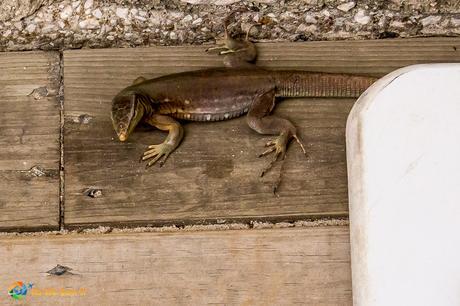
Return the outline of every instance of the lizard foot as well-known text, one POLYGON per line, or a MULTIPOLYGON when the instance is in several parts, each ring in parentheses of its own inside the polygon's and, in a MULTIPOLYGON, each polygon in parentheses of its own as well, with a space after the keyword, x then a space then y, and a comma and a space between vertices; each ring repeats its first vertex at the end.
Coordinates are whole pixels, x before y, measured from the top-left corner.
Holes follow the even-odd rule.
POLYGON ((174 147, 168 144, 164 143, 161 144, 157 145, 150 145, 148 148, 141 157, 139 162, 140 162, 151 159, 148 163, 147 162, 146 168, 153 166, 158 160, 161 168, 164 164, 169 155, 174 149, 174 147))
POLYGON ((241 52, 247 52, 248 48, 246 47, 242 47, 233 49, 226 44, 221 44, 223 45, 218 45, 215 47, 208 48, 204 51, 210 53, 216 53, 219 55, 224 55, 241 52))
POLYGON ((274 152, 274 154, 273 158, 270 162, 263 170, 260 176, 263 177, 267 171, 271 169, 276 162, 281 156, 281 160, 285 159, 287 145, 289 137, 288 138, 286 134, 282 134, 273 140, 268 142, 265 146, 269 148, 259 155, 259 157, 262 157, 274 152))
POLYGON ((255 47, 253 43, 248 41, 242 41, 226 39, 228 41, 224 44, 209 48, 204 51, 210 53, 216 53, 219 55, 230 55, 238 58, 239 60, 247 62, 253 62, 257 56, 257 52, 255 47))
MULTIPOLYGON (((286 155, 286 151, 288 143, 290 139, 286 134, 282 134, 273 140, 268 142, 265 146, 269 148, 259 155, 259 157, 265 156, 273 152, 275 152, 273 159, 270 162, 263 170, 260 176, 263 177, 265 173, 269 171, 280 157, 283 162, 286 155)), ((273 187, 273 191, 274 195, 279 196, 277 193, 278 188, 281 182, 281 176, 282 176, 284 161, 281 165, 281 167, 278 178, 273 187)), ((295 134, 292 136, 295 140, 300 146, 306 157, 307 155, 305 148, 299 136, 295 134)))
POLYGON ((205 52, 215 52, 219 54, 221 54, 221 52, 228 52, 230 49, 224 44, 220 45, 215 46, 217 47, 211 47, 206 49, 205 52))
POLYGON ((206 52, 214 52, 219 55, 224 56, 224 65, 230 67, 241 67, 239 66, 247 67, 249 62, 250 63, 254 62, 257 56, 257 51, 255 46, 249 39, 249 32, 253 25, 247 31, 245 40, 234 39, 230 35, 228 31, 229 19, 233 16, 233 12, 225 19, 224 24, 225 39, 223 44, 217 45, 218 46, 206 49, 206 52))

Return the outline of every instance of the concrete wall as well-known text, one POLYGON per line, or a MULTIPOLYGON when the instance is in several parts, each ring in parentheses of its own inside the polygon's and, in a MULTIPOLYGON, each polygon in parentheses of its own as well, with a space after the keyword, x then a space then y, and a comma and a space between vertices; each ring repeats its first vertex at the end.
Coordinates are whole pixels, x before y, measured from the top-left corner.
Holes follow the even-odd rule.
POLYGON ((230 27, 232 33, 243 33, 255 24, 250 31, 251 38, 255 41, 295 41, 318 40, 360 39, 375 39, 399 37, 436 36, 460 36, 460 0, 399 0, 381 1, 363 0, 359 1, 335 0, 291 0, 281 1, 269 0, 249 1, 227 0, 173 0, 169 1, 151 0, 128 1, 88 0, 13 0, 0 3, 0 50, 65 49, 87 47, 113 47, 215 43, 216 38, 222 38, 222 20, 232 12, 236 12, 230 27))

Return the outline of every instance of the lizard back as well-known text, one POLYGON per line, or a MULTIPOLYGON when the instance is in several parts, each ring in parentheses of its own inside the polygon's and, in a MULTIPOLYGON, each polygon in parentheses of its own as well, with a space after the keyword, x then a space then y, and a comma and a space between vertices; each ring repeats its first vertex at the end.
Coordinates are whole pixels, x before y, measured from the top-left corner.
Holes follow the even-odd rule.
POLYGON ((274 88, 275 84, 268 73, 261 69, 239 69, 216 68, 212 69, 193 71, 170 75, 150 80, 139 85, 138 88, 151 98, 152 110, 157 113, 169 115, 175 118, 196 121, 219 121, 234 118, 242 115, 247 112, 254 99, 258 93, 268 91, 274 88))
POLYGON ((247 113, 252 103, 257 96, 275 89, 275 97, 358 97, 377 79, 372 77, 342 74, 309 72, 292 70, 288 71, 271 71, 255 67, 239 69, 218 68, 180 73, 149 80, 135 86, 149 97, 154 111, 160 114, 165 114, 180 119, 196 121, 219 121, 234 118, 247 113))

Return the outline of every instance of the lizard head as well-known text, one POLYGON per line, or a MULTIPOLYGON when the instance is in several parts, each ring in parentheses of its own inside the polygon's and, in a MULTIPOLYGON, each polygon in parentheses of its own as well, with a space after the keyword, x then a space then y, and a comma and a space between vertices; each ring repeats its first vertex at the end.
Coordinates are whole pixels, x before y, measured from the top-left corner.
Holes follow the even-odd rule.
POLYGON ((132 132, 142 118, 144 114, 144 109, 141 103, 139 103, 135 93, 125 92, 121 91, 118 95, 113 98, 112 104, 111 117, 114 128, 120 141, 126 141, 128 137, 132 132))

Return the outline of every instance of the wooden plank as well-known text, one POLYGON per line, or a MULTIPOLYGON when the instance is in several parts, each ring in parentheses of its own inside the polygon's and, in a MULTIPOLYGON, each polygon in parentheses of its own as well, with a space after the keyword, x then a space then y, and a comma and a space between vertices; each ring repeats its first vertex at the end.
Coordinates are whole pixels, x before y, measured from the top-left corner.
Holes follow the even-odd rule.
MULTIPOLYGON (((348 230, 346 226, 328 227, 210 232, 150 233, 93 235, 71 235, 23 238, 0 238, 0 257, 8 259, 0 267, 0 287, 6 290, 14 281, 31 282, 36 291, 30 292, 23 301, 31 305, 68 305, 238 305, 351 305, 351 279, 348 230), (50 276, 44 273, 59 264, 70 267, 75 275, 50 276), (60 288, 65 288, 69 291, 84 292, 82 296, 60 296, 60 288), (58 296, 37 296, 38 289, 44 294, 46 288, 57 290, 58 296)), ((1 299, 9 299, 6 293, 1 299)))
MULTIPOLYGON (((307 144, 309 156, 306 160, 294 143, 288 153, 279 198, 272 195, 271 189, 280 168, 275 168, 266 178, 260 179, 258 174, 268 161, 256 158, 270 138, 261 136, 247 128, 244 118, 218 123, 186 123, 186 139, 162 168, 144 169, 144 165, 138 163, 138 158, 149 144, 160 143, 165 136, 163 132, 142 129, 134 133, 127 143, 119 143, 115 137, 109 117, 111 100, 120 89, 128 85, 138 76, 152 77, 177 72, 221 65, 221 59, 204 53, 204 47, 187 46, 126 49, 82 50, 64 52, 66 109, 65 114, 65 157, 66 169, 65 224, 71 227, 98 224, 145 224, 211 222, 233 219, 264 219, 289 220, 305 217, 331 215, 347 215, 347 184, 344 131, 347 115, 355 100, 347 99, 294 99, 280 103, 275 112, 294 121, 307 144), (102 196, 97 198, 85 196, 83 191, 91 186, 102 190, 102 196)), ((259 65, 276 69, 290 68, 304 70, 357 73, 379 76, 401 66, 424 62, 460 62, 460 39, 424 39, 372 41, 265 44, 259 44, 259 65)))
POLYGON ((14 230, 57 229, 59 222, 59 175, 60 153, 60 109, 57 97, 59 82, 59 54, 55 52, 23 52, 19 53, 0 53, 0 91, 2 95, 0 102, 0 220, 0 230, 14 230))

